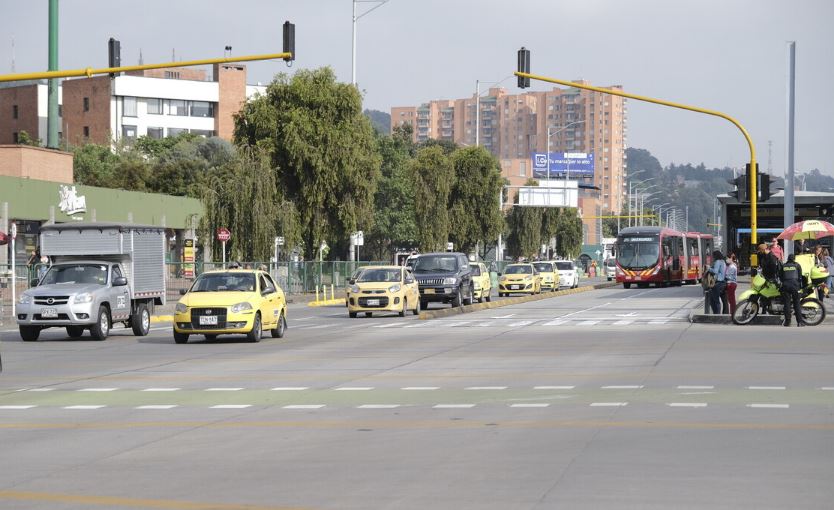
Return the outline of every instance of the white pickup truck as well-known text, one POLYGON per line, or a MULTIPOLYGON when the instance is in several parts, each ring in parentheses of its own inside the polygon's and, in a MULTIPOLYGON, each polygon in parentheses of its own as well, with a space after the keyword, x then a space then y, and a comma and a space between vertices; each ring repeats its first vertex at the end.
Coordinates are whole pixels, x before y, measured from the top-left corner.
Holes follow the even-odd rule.
POLYGON ((147 336, 150 326, 150 318, 155 305, 164 305, 166 296, 165 275, 165 230, 161 227, 104 223, 67 223, 40 227, 41 254, 50 257, 51 265, 41 280, 31 282, 31 288, 23 292, 17 304, 16 318, 23 341, 37 341, 41 330, 54 327, 64 327, 71 338, 81 337, 88 329, 93 339, 102 340, 106 339, 113 324, 120 322, 131 328, 136 336, 147 336))

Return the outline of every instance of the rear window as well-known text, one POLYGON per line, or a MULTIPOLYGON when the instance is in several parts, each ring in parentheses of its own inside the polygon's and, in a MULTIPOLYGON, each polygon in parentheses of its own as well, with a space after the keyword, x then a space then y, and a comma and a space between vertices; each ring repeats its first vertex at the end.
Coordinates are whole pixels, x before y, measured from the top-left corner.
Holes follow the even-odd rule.
POLYGON ((572 263, 568 262, 556 262, 555 265, 556 263, 557 270, 564 271, 571 270, 574 268, 573 267, 572 263))
POLYGON ((534 267, 540 272, 553 272, 553 265, 550 263, 533 263, 534 267))
POLYGON ((532 273, 531 266, 527 265, 511 265, 506 267, 506 274, 528 274, 532 273))
POLYGON ((480 276, 481 274, 480 266, 478 265, 470 265, 471 272, 472 276, 480 276))

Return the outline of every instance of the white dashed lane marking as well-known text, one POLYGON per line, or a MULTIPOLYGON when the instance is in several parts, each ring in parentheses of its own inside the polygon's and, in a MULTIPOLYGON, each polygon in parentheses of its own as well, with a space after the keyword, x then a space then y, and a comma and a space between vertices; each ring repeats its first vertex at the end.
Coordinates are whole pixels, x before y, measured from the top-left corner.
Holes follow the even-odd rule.
POLYGON ((181 389, 179 388, 147 388, 140 391, 147 392, 171 392, 178 391, 181 389))
POLYGON ((0 410, 23 410, 30 409, 36 407, 35 405, 2 405, 1 407, 0 405, 0 410))
POLYGON ((275 387, 270 389, 272 390, 270 391, 302 391, 310 389, 307 387, 275 387))
POLYGON ((36 388, 27 390, 25 391, 34 392, 47 392, 54 391, 54 388, 36 388))
POLYGON ((683 407, 700 408, 707 407, 708 403, 668 403, 667 406, 672 407, 683 407))
POLYGON ((474 386, 470 387, 466 387, 465 390, 503 390, 507 389, 507 386, 474 386))
POLYGON ((301 410, 306 409, 320 409, 326 406, 323 404, 297 404, 293 405, 288 405, 281 407, 284 409, 297 409, 301 410))
POLYGON ((110 392, 115 391, 119 388, 83 388, 85 389, 80 389, 76 391, 83 392, 110 392))
POLYGON ((595 403, 591 403, 590 406, 593 407, 620 407, 627 406, 629 402, 597 402, 595 403))
POLYGON ((510 407, 513 408, 545 408, 550 406, 550 404, 548 403, 519 403, 515 404, 511 404, 510 407))
POLYGON ((364 404, 356 407, 359 409, 393 409, 401 406, 398 404, 364 404))
POLYGON ((375 389, 372 387, 337 387, 339 388, 334 388, 334 391, 369 391, 375 389))
POLYGON ((401 390, 412 391, 427 391, 438 390, 439 388, 440 387, 432 386, 415 386, 411 387, 405 387, 401 388, 401 390))
POLYGON ((616 326, 626 326, 631 324, 635 321, 629 320, 620 320, 615 322, 611 325, 616 326))
POLYGON ((146 405, 138 406, 134 409, 141 410, 165 410, 172 409, 178 407, 178 405, 167 404, 165 405, 146 405))
POLYGON ((602 386, 601 389, 641 389, 645 387, 642 385, 610 385, 608 386, 602 386))
POLYGON ((74 405, 72 406, 67 406, 63 407, 63 409, 72 410, 95 410, 100 409, 106 407, 105 405, 74 405))
POLYGON ((597 324, 601 321, 597 320, 584 320, 586 321, 582 321, 577 324, 579 326, 592 326, 597 324))
POLYGON ((575 388, 575 386, 535 386, 534 389, 537 390, 570 390, 575 388))
POLYGON ((678 388, 676 389, 687 390, 711 390, 715 388, 714 386, 710 385, 681 385, 676 387, 678 388))
POLYGON ((748 386, 747 389, 752 390, 784 390, 787 388, 784 386, 748 386))
POLYGON ((438 409, 458 409, 471 408, 475 407, 475 404, 438 404, 433 406, 433 408, 438 409))
POLYGON ((788 404, 780 404, 758 403, 751 403, 746 405, 747 407, 754 408, 765 408, 782 409, 786 409, 791 406, 788 404))
POLYGON ((243 409, 251 407, 251 405, 249 404, 225 404, 221 405, 216 405, 209 407, 212 409, 243 409))

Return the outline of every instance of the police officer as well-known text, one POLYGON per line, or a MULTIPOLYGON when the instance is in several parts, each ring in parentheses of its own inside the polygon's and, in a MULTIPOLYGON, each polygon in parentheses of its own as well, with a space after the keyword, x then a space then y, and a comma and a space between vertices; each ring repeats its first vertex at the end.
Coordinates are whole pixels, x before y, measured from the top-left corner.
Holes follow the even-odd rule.
POLYGON ((803 317, 801 313, 801 309, 799 291, 802 286, 802 269, 800 265, 796 263, 794 254, 789 254, 787 263, 782 266, 780 272, 780 278, 782 283, 781 292, 784 303, 784 326, 790 326, 791 320, 791 307, 793 307, 796 317, 798 327, 805 326, 803 317))

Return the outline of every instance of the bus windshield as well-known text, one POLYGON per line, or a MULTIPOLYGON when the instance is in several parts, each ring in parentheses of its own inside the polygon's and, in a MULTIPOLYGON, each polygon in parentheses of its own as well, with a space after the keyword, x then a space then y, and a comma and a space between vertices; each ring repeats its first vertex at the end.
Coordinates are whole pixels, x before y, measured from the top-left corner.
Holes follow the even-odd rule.
POLYGON ((622 267, 632 269, 644 269, 652 266, 656 264, 659 258, 659 243, 656 239, 652 240, 648 239, 637 241, 632 241, 628 239, 624 239, 618 246, 617 253, 617 260, 622 267))

